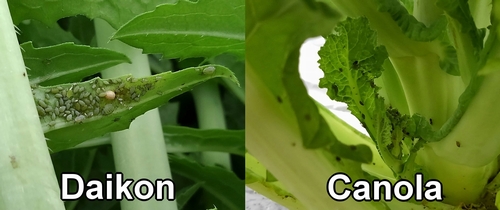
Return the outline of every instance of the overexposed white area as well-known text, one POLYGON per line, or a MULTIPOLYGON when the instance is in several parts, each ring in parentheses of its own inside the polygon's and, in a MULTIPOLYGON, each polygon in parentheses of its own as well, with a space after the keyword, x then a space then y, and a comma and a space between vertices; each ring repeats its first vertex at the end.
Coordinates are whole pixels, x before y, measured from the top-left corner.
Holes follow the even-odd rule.
MULTIPOLYGON (((367 135, 368 135, 365 129, 363 128, 358 119, 353 116, 347 109, 347 104, 331 100, 326 94, 327 90, 318 87, 320 78, 324 77, 324 75, 318 64, 319 57, 318 52, 323 45, 325 41, 322 37, 317 37, 306 40, 302 46, 300 51, 299 66, 299 71, 310 96, 317 101, 326 107, 337 116, 358 130, 367 135)), ((286 210, 286 208, 276 203, 257 193, 246 186, 246 210, 286 210)))

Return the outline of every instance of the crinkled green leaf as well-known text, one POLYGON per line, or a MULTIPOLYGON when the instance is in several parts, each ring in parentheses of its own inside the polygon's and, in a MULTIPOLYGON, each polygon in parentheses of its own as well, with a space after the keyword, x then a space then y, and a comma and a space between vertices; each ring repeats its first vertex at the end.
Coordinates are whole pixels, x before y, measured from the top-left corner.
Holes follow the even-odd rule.
POLYGON ((446 18, 442 16, 436 20, 428 27, 424 23, 420 22, 413 16, 409 13, 403 4, 401 4, 400 0, 378 0, 379 7, 379 11, 389 13, 392 18, 397 24, 406 36, 411 39, 417 41, 430 41, 434 40, 438 37, 444 32, 446 28, 447 22, 446 18))
POLYGON ((91 19, 98 18, 102 18, 115 28, 118 28, 125 23, 137 15, 154 9, 157 5, 165 3, 175 3, 175 0, 161 0, 139 1, 117 0, 95 1, 73 0, 69 1, 63 0, 40 0, 36 1, 28 0, 8 0, 9 6, 14 24, 17 24, 23 20, 32 19, 38 20, 48 25, 55 25, 56 21, 64 17, 79 15, 84 15, 91 19))
POLYGON ((480 52, 483 48, 483 42, 485 31, 477 29, 469 7, 468 1, 464 0, 440 0, 435 3, 436 5, 445 11, 448 16, 450 16, 450 32, 454 45, 459 51, 458 58, 461 74, 464 78, 466 84, 471 78, 477 71, 480 52))
POLYGON ((403 131, 406 122, 396 109, 386 109, 384 100, 377 92, 379 88, 374 84, 374 79, 380 77, 383 69, 382 65, 388 56, 387 52, 383 46, 377 46, 377 34, 369 28, 368 20, 364 18, 352 19, 347 17, 347 20, 342 22, 335 28, 335 32, 331 35, 327 36, 325 44, 318 53, 321 58, 319 61, 321 68, 326 76, 320 80, 320 87, 327 88, 327 93, 331 99, 347 103, 351 113, 359 119, 367 130, 370 135, 375 141, 384 160, 396 172, 401 172, 404 155, 400 146, 400 142, 404 136, 403 131))
POLYGON ((145 53, 161 53, 167 58, 212 57, 224 53, 232 53, 237 55, 242 59, 245 49, 244 19, 245 3, 243 0, 214 0, 210 1, 200 1, 196 3, 185 1, 180 1, 174 5, 169 4, 158 6, 156 10, 139 15, 123 26, 114 34, 113 39, 118 39, 132 46, 143 49, 145 53))
POLYGON ((73 43, 65 43, 46 47, 34 48, 31 41, 26 43, 21 44, 23 56, 25 64, 28 69, 28 75, 31 84, 52 85, 81 81, 84 77, 95 74, 103 70, 121 63, 130 63, 130 60, 124 55, 118 52, 103 48, 96 48, 83 45, 76 45, 73 43))
POLYGON ((125 76, 118 78, 104 80, 97 78, 86 82, 34 88, 33 92, 42 125, 47 141, 48 146, 55 152, 77 145, 86 140, 111 132, 126 129, 134 119, 149 110, 162 105, 172 98, 191 89, 195 86, 213 78, 221 77, 230 78, 237 82, 230 70, 222 66, 211 65, 185 69, 174 73, 168 72, 138 79, 131 76, 125 76), (114 91, 116 95, 112 100, 104 98, 101 94, 108 90, 114 91), (209 67, 216 68, 211 74, 204 74, 203 70, 209 67))
POLYGON ((442 9, 451 17, 457 21, 460 25, 460 32, 466 33, 470 36, 472 44, 475 50, 474 54, 478 56, 480 51, 482 48, 484 35, 485 35, 483 30, 479 30, 477 29, 468 4, 468 1, 464 0, 438 0, 436 5, 442 9))
POLYGON ((414 0, 401 0, 401 2, 404 6, 410 15, 412 15, 414 7, 414 0))

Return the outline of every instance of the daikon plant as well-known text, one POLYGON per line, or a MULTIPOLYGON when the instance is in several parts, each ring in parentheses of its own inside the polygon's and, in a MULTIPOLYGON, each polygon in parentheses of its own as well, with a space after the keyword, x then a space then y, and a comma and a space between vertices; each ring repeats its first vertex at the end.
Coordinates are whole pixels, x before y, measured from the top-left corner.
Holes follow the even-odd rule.
POLYGON ((291 209, 497 209, 500 203, 498 191, 500 112, 499 90, 499 28, 500 6, 497 1, 431 0, 322 0, 272 1, 249 0, 247 4, 247 53, 246 57, 248 101, 247 114, 246 165, 247 185, 258 192, 291 209), (356 117, 369 134, 365 136, 337 117, 309 96, 298 72, 299 48, 308 37, 324 36, 326 43, 320 48, 318 64, 324 74, 317 84, 326 90, 332 100, 346 103, 351 114, 356 117))
MULTIPOLYGON (((223 0, 194 2, 181 0, 128 1, 116 0, 95 2, 81 1, 20 1, 0 0, 0 101, 0 136, 2 160, 0 164, 0 209, 164 209, 168 210, 187 209, 208 209, 216 207, 223 209, 241 209, 244 204, 243 164, 244 146, 244 27, 244 1, 223 0), (166 180, 175 183, 157 191, 163 198, 154 197, 145 200, 140 198, 118 200, 106 183, 111 180, 108 175, 117 176, 122 174, 124 179, 166 180), (84 190, 73 179, 63 189, 62 173, 79 175, 86 183, 101 181, 105 188, 86 185, 84 190), (79 198, 62 201, 62 192, 76 193, 85 190, 79 198), (175 199, 167 199, 166 193, 175 194, 175 199)), ((136 190, 145 193, 144 188, 136 190)))

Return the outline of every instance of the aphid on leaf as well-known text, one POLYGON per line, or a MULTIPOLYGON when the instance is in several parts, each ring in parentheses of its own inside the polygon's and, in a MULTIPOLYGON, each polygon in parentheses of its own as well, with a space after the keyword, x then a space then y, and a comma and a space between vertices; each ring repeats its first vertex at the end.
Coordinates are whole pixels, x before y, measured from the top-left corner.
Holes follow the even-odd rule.
POLYGON ((16 157, 12 155, 10 156, 8 157, 10 157, 10 161, 12 168, 18 168, 18 164, 16 160, 16 157))
POLYGON ((353 70, 354 69, 358 69, 359 67, 359 62, 358 61, 354 61, 352 65, 353 70))
POLYGON ((80 115, 75 118, 75 122, 78 123, 82 122, 85 118, 85 116, 84 115, 80 115))
POLYGON ((114 111, 114 107, 113 104, 108 104, 103 108, 102 112, 104 115, 108 115, 112 113, 114 111))
POLYGON ((46 108, 48 107, 46 103, 42 100, 38 100, 38 103, 41 107, 46 108))
POLYGON ((431 126, 432 124, 433 126, 433 121, 431 117, 429 120, 431 126))
POLYGON ((212 66, 211 66, 204 68, 202 72, 204 75, 209 75, 214 73, 212 72, 214 72, 216 68, 212 66))

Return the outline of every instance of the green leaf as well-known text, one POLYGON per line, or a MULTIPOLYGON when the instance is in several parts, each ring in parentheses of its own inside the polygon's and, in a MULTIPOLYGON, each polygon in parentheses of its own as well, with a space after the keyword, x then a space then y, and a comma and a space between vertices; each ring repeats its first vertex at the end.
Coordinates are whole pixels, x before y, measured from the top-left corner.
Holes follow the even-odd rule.
POLYGON ((126 129, 134 119, 149 110, 162 105, 172 98, 190 90, 195 86, 213 78, 220 77, 232 78, 236 82, 233 73, 228 69, 221 66, 211 65, 185 69, 174 73, 168 72, 138 79, 131 76, 125 76, 118 78, 104 80, 97 78, 86 82, 46 87, 38 87, 33 90, 34 98, 36 102, 45 136, 49 139, 46 144, 55 152, 77 145, 86 140, 111 132, 126 129), (106 90, 113 90, 117 96, 112 100, 101 97, 106 90), (204 70, 209 67, 216 69, 211 74, 203 74, 204 70))
POLYGON ((31 41, 35 47, 44 47, 63 43, 68 42, 73 42, 76 44, 81 44, 81 42, 77 39, 69 32, 65 31, 58 25, 54 25, 49 27, 38 21, 34 20, 29 21, 20 23, 18 26, 20 33, 18 36, 18 42, 23 43, 31 41))
POLYGON ((154 11, 145 13, 138 16, 123 26, 114 34, 113 39, 118 39, 132 46, 143 49, 145 53, 161 53, 167 58, 174 58, 205 57, 209 58, 224 53, 232 53, 238 55, 241 59, 244 55, 245 45, 244 24, 245 26, 245 2, 242 0, 213 0, 211 1, 200 1, 196 3, 185 1, 180 1, 174 5, 162 5, 157 7, 154 11))
POLYGON ((102 18, 115 28, 118 28, 125 23, 137 15, 154 9, 157 5, 165 3, 175 3, 175 0, 162 0, 140 1, 113 0, 101 1, 88 1, 76 0, 72 1, 58 0, 41 0, 37 1, 27 0, 8 0, 9 6, 14 24, 17 24, 24 20, 31 19, 39 20, 47 25, 55 25, 56 21, 64 17, 79 15, 84 15, 91 19, 98 18, 102 18))
POLYGON ((431 41, 437 38, 442 35, 446 28, 447 22, 446 17, 442 16, 435 21, 428 27, 423 23, 418 21, 416 18, 409 13, 403 4, 401 4, 400 0, 378 0, 379 8, 378 8, 380 12, 387 12, 396 23, 406 36, 411 39, 417 41, 431 41))
POLYGON ((223 168, 218 167, 206 166, 200 165, 200 164, 189 159, 179 157, 171 154, 169 157, 170 164, 173 169, 173 173, 190 179, 196 182, 205 182, 205 184, 201 187, 206 190, 221 201, 223 205, 215 204, 217 206, 227 206, 231 209, 243 209, 245 204, 244 195, 244 181, 239 179, 235 174, 223 168))
POLYGON ((183 188, 180 192, 176 193, 176 200, 178 207, 178 209, 183 209, 185 205, 193 196, 198 190, 201 186, 205 184, 204 182, 198 182, 190 186, 183 188))
POLYGON ((95 74, 109 67, 122 63, 130 63, 130 60, 123 54, 104 48, 95 48, 83 45, 76 45, 73 43, 65 43, 46 47, 34 48, 31 42, 21 44, 23 56, 25 64, 28 69, 28 75, 31 84, 50 85, 81 81, 84 77, 95 74))
POLYGON ((94 40, 95 34, 95 27, 93 21, 84 16, 78 15, 80 16, 71 17, 69 18, 68 31, 72 33, 74 37, 75 37, 83 43, 87 45, 91 45, 93 38, 94 40))
POLYGON ((368 20, 364 18, 353 19, 349 17, 335 28, 335 33, 328 36, 325 44, 318 53, 321 58, 319 61, 320 67, 325 74, 324 78, 320 79, 320 87, 327 88, 329 97, 333 100, 344 102, 348 104, 348 108, 354 116, 360 120, 370 135, 376 142, 378 148, 382 156, 391 169, 398 173, 402 171, 402 158, 407 156, 402 150, 400 146, 403 135, 403 129, 406 125, 407 118, 401 116, 397 110, 391 109, 386 109, 384 100, 377 92, 380 88, 375 85, 374 80, 382 75, 383 65, 388 56, 387 52, 383 46, 377 46, 377 34, 369 28, 368 20))
POLYGON ((193 128, 177 126, 163 126, 165 141, 177 149, 171 150, 170 148, 168 152, 191 152, 212 151, 227 152, 229 153, 243 156, 245 152, 244 144, 245 136, 245 130, 231 130, 211 129, 205 130, 193 128))
MULTIPOLYGON (((237 78, 244 78, 245 72, 245 67, 243 62, 238 60, 233 56, 228 54, 224 54, 214 58, 212 63, 213 63, 225 66, 231 69, 235 74, 237 78)), ((239 87, 229 80, 225 79, 223 79, 223 84, 227 88, 243 103, 245 102, 245 89, 239 87)), ((245 85, 245 81, 246 80, 242 79, 238 82, 240 82, 242 87, 246 86, 245 85)))
MULTIPOLYGON (((244 145, 245 130, 228 130, 212 129, 204 130, 193 128, 178 126, 163 126, 164 137, 169 153, 182 153, 197 152, 212 151, 225 152, 238 155, 244 155, 245 150, 244 145)), ((79 148, 97 146, 110 143, 110 139, 109 134, 105 136, 99 137, 82 143, 73 148, 79 148)))
MULTIPOLYGON (((56 174, 71 172, 77 173, 81 175, 84 180, 88 180, 88 179, 94 160, 97 149, 88 149, 86 150, 75 150, 63 152, 52 155, 52 159, 54 167, 56 174)), ((78 204, 79 200, 65 202, 66 209, 73 209, 78 204)), ((69 182, 69 192, 76 192, 78 187, 75 182, 69 182)), ((61 182, 60 177, 62 176, 58 176, 58 181, 61 182)))

